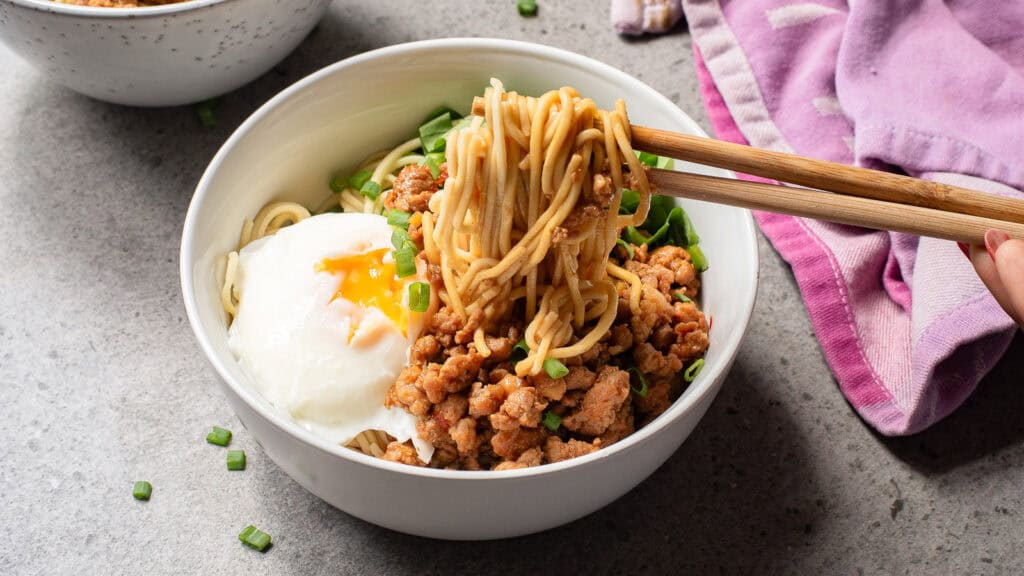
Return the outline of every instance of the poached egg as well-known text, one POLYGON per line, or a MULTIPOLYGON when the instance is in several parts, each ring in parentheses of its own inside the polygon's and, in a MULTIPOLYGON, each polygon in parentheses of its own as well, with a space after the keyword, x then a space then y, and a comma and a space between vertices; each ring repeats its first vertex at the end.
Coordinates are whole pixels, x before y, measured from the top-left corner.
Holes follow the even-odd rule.
POLYGON ((229 346, 261 395, 305 428, 336 443, 346 444, 363 430, 383 430, 399 441, 412 440, 422 462, 429 462, 434 448, 416 435, 416 417, 399 407, 384 408, 385 394, 408 362, 409 348, 421 331, 427 315, 408 310, 408 285, 415 281, 429 282, 419 274, 398 279, 391 253, 391 229, 384 216, 358 213, 327 213, 308 218, 248 245, 240 251, 236 285, 239 291, 239 307, 229 330, 229 346))

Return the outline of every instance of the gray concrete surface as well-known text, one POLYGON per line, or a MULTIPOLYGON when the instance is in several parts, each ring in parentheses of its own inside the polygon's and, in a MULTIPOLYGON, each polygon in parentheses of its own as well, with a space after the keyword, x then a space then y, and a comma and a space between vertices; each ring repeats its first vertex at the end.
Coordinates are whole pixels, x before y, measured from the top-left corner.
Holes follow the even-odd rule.
POLYGON ((763 282, 752 328, 721 396, 683 448, 642 486, 598 513, 563 528, 511 541, 483 543, 436 542, 392 533, 347 516, 307 493, 269 462, 231 413, 193 340, 181 305, 177 272, 178 239, 191 191, 212 154, 236 125, 258 105, 298 78, 328 63, 376 46, 435 36, 472 35, 528 39, 585 53, 641 77, 704 123, 686 31, 640 42, 619 40, 608 27, 606 2, 542 1, 539 19, 520 19, 512 1, 432 2, 426 16, 410 2, 380 1, 363 3, 339 1, 313 35, 276 70, 223 100, 217 129, 204 130, 192 109, 132 110, 94 102, 48 82, 4 49, 0 49, 0 574, 551 574, 1024 574, 1024 433, 1021 341, 960 411, 931 430, 911 438, 885 440, 867 429, 843 400, 823 360, 789 270, 762 240, 763 282), (250 460, 244 473, 226 473, 222 453, 202 441, 210 425, 231 427, 250 460), (265 555, 241 547, 235 535, 250 522, 273 534, 275 546, 265 555), (132 480, 145 478, 155 485, 151 502, 131 499, 132 480))

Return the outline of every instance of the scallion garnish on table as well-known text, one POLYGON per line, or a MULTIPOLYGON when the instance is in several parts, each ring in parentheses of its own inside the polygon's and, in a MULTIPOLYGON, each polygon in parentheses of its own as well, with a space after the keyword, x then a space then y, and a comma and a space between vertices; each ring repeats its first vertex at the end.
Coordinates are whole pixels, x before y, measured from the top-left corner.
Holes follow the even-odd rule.
POLYGON ((227 452, 226 459, 227 469, 233 471, 245 470, 246 464, 246 456, 244 450, 230 450, 227 452))
POLYGON ((204 128, 209 129, 216 127, 217 122, 215 112, 216 107, 219 105, 219 99, 216 98, 204 101, 196 105, 196 113, 200 123, 204 128))
POLYGON ((214 426, 206 438, 207 442, 213 444, 224 447, 230 443, 232 436, 232 432, 229 430, 214 426))
POLYGON ((532 17, 537 15, 538 11, 538 6, 536 0, 517 0, 517 9, 520 15, 526 17, 532 17))
POLYGON ((252 525, 248 525, 239 535, 239 540, 247 546, 257 550, 263 552, 271 545, 271 536, 252 525))
POLYGON ((150 482, 146 481, 136 481, 133 486, 133 497, 137 500, 146 501, 150 499, 152 491, 152 486, 150 482))

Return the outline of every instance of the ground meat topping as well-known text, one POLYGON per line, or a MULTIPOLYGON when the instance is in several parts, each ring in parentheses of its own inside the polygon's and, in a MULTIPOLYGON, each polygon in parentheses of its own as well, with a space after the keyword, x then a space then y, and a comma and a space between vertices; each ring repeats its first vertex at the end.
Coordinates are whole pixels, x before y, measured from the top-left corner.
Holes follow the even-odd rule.
POLYGON ((634 431, 634 416, 633 409, 629 400, 632 396, 631 394, 616 413, 613 421, 605 431, 598 438, 601 447, 605 447, 626 437, 634 431))
POLYGON ((507 460, 516 460, 528 449, 538 447, 543 437, 543 432, 539 429, 518 427, 514 429, 498 431, 491 439, 491 445, 495 454, 507 460))
POLYGON ((565 378, 554 379, 543 372, 535 376, 530 377, 531 382, 542 397, 549 400, 556 401, 560 400, 564 395, 567 389, 567 386, 565 378))
POLYGON ((504 470, 521 469, 542 464, 543 454, 540 448, 535 447, 527 450, 522 453, 519 458, 514 461, 510 461, 502 462, 492 469, 496 471, 504 470))
POLYGON ((428 210, 428 204, 431 197, 438 189, 438 185, 428 167, 417 164, 410 164, 405 166, 395 178, 392 189, 386 194, 384 203, 387 208, 396 209, 408 212, 422 212, 428 210))
POLYGON ((455 443, 460 456, 475 456, 479 448, 479 440, 476 429, 476 423, 475 419, 466 417, 460 420, 450 428, 449 433, 455 443))
POLYGON ((429 334, 420 337, 415 341, 410 350, 410 359, 413 365, 420 364, 433 361, 437 359, 442 349, 441 344, 435 336, 429 334))
POLYGON ((488 416, 497 412, 503 403, 507 394, 504 387, 498 384, 492 384, 484 385, 479 382, 475 382, 472 386, 469 398, 469 413, 471 417, 478 418, 488 416))
POLYGON ((418 365, 413 364, 405 367, 394 385, 389 391, 384 404, 388 407, 395 404, 404 406, 411 414, 419 416, 426 414, 431 409, 431 404, 427 396, 417 384, 422 371, 418 365))
POLYGON ((406 443, 391 441, 388 445, 382 458, 386 460, 416 466, 424 466, 424 463, 420 461, 415 448, 406 443))
POLYGON ((539 425, 542 413, 548 404, 540 399, 536 388, 530 387, 521 387, 509 393, 499 412, 517 422, 519 426, 535 427, 539 425))
POLYGON ((574 439, 564 442, 559 438, 555 436, 551 436, 545 441, 544 450, 545 461, 552 463, 570 459, 596 451, 598 448, 592 444, 574 439))
POLYGON ((691 261, 690 255, 684 248, 676 246, 663 246, 653 251, 650 256, 649 263, 653 266, 665 269, 671 271, 673 275, 673 282, 678 285, 685 286, 696 280, 696 271, 691 261))
POLYGON ((579 408, 563 420, 562 424, 569 430, 591 436, 596 436, 604 433, 614 421, 617 412, 629 395, 629 377, 628 373, 613 366, 605 366, 598 374, 596 382, 586 393, 579 408))
POLYGON ((649 416, 653 418, 665 411, 671 403, 671 380, 667 379, 660 379, 658 380, 648 380, 648 392, 644 397, 635 397, 634 404, 638 413, 649 416))
POLYGON ((600 207, 605 208, 609 206, 614 196, 615 189, 611 178, 604 174, 598 173, 593 176, 592 194, 593 198, 600 207))
POLYGON ((574 366, 569 369, 569 373, 565 376, 566 386, 566 390, 584 390, 589 389, 593 385, 597 378, 597 374, 588 368, 580 366, 574 366))

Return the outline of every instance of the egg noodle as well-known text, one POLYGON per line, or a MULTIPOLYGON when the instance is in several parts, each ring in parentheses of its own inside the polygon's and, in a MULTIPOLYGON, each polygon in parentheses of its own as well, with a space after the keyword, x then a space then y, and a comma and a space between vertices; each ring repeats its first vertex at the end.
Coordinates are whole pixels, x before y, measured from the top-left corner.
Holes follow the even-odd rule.
POLYGON ((622 99, 612 111, 599 110, 594 102, 567 86, 535 98, 504 91, 501 83, 493 78, 484 96, 485 115, 474 117, 469 127, 449 134, 446 149, 448 175, 443 192, 432 198, 431 211, 423 214, 424 252, 429 261, 440 266, 445 288, 440 296, 474 331, 477 352, 485 356, 490 353, 484 336, 518 299, 525 299, 527 357, 515 365, 518 376, 539 374, 546 359, 563 359, 585 353, 608 332, 616 316, 618 295, 613 276, 631 284, 631 307, 638 310, 642 284, 637 276, 608 261, 622 227, 640 225, 647 218, 651 193, 646 174, 630 143, 630 126, 622 99), (624 179, 622 164, 627 164, 641 202, 633 215, 618 215, 624 179), (576 331, 596 318, 596 325, 576 340, 576 331), (610 172, 611 183, 598 190, 605 172, 610 172), (590 217, 579 219, 587 205, 593 205, 590 217))
MULTIPOLYGON (((523 299, 527 325, 524 336, 530 353, 514 367, 520 376, 539 374, 546 359, 564 359, 585 353, 607 333, 617 315, 618 294, 614 278, 630 285, 630 308, 639 312, 642 284, 638 276, 608 260, 623 227, 643 224, 650 206, 651 189, 645 171, 630 144, 630 125, 623 101, 619 100, 612 111, 599 110, 594 102, 566 86, 535 98, 504 91, 501 82, 493 80, 484 95, 485 113, 447 135, 446 156, 448 175, 443 191, 435 195, 423 217, 424 257, 441 268, 444 287, 438 297, 469 325, 475 326, 474 341, 478 352, 487 356, 486 333, 511 312, 513 303, 523 299), (640 200, 635 214, 618 214, 627 175, 640 200), (583 206, 597 204, 589 218, 578 219, 583 206), (593 322, 585 334, 577 333, 593 322)), ((334 211, 382 213, 384 200, 398 172, 407 165, 424 163, 419 137, 368 158, 357 170, 373 172, 371 178, 383 191, 374 199, 349 186, 330 195, 312 214, 334 211)), ((227 254, 220 297, 229 321, 238 311, 238 252, 248 244, 311 216, 311 211, 294 202, 272 202, 243 223, 237 249, 227 254)), ((379 458, 391 439, 383 431, 366 430, 346 445, 379 458)))

